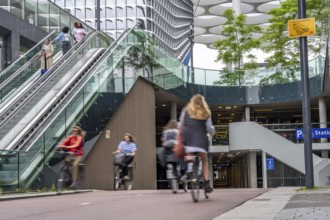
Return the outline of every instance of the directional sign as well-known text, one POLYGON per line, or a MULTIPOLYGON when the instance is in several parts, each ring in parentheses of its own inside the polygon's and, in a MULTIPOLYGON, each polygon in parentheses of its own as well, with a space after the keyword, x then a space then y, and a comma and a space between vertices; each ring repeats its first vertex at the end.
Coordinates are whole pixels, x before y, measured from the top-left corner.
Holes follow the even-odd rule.
POLYGON ((315 19, 316 18, 308 18, 306 19, 289 20, 288 23, 288 37, 291 38, 295 38, 302 37, 311 36, 316 34, 315 19))
MULTIPOLYGON (((312 128, 311 133, 312 138, 316 139, 319 138, 330 138, 330 128, 312 128)), ((303 129, 296 129, 296 139, 302 139, 304 138, 304 134, 303 129)))
POLYGON ((274 170, 274 158, 266 158, 266 170, 274 170))

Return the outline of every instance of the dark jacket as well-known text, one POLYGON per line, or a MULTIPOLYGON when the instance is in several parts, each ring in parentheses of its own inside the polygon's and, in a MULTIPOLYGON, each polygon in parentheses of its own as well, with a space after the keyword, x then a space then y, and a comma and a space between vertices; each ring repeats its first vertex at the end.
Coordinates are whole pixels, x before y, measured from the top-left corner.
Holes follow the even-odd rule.
POLYGON ((164 150, 165 156, 165 160, 167 163, 172 162, 177 162, 177 158, 174 154, 172 150, 174 146, 177 142, 177 139, 179 131, 178 129, 169 129, 163 131, 162 142, 163 140, 163 147, 165 147, 165 152, 164 150))
POLYGON ((208 151, 209 145, 209 140, 207 135, 209 132, 212 136, 213 135, 215 131, 210 118, 206 120, 199 120, 190 118, 190 117, 188 113, 189 112, 183 111, 184 116, 182 118, 181 125, 180 125, 183 130, 183 142, 184 146, 194 147, 198 147, 208 151))

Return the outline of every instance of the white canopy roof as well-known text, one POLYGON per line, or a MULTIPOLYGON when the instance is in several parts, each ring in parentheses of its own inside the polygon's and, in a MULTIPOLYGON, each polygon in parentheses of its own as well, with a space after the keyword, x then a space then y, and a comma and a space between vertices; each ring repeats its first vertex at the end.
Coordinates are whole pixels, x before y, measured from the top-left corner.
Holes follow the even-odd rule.
MULTIPOLYGON (((224 36, 219 35, 221 30, 221 25, 225 23, 226 19, 223 15, 225 10, 233 8, 232 0, 192 0, 194 4, 195 15, 194 19, 195 43, 205 44, 210 48, 214 48, 213 43, 224 36), (196 8, 196 6, 199 2, 199 4, 196 8)), ((254 24, 259 25, 263 28, 267 28, 270 15, 267 14, 271 9, 279 7, 280 3, 280 0, 241 0, 241 5, 240 9, 242 13, 247 15, 247 24, 254 24)))

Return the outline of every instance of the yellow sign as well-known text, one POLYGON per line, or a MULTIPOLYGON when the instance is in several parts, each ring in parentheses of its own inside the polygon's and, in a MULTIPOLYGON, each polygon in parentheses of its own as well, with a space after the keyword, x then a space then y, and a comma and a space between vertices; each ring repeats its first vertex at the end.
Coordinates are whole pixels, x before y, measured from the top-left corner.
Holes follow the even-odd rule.
POLYGON ((316 34, 315 22, 315 18, 308 18, 306 19, 289 20, 288 23, 288 37, 291 38, 295 38, 302 37, 311 36, 316 34))

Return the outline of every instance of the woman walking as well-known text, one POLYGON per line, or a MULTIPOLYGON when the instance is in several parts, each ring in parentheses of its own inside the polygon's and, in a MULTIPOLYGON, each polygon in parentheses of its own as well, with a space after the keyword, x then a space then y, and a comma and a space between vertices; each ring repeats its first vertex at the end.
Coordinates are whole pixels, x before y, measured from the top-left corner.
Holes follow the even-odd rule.
POLYGON ((211 117, 211 112, 207 103, 202 95, 197 94, 192 97, 187 105, 183 110, 180 117, 180 127, 183 132, 183 143, 185 147, 185 150, 188 155, 192 155, 193 153, 197 153, 201 156, 203 174, 205 182, 205 191, 209 193, 213 191, 209 184, 208 155, 209 140, 207 134, 214 135, 215 129, 212 124, 211 117))

